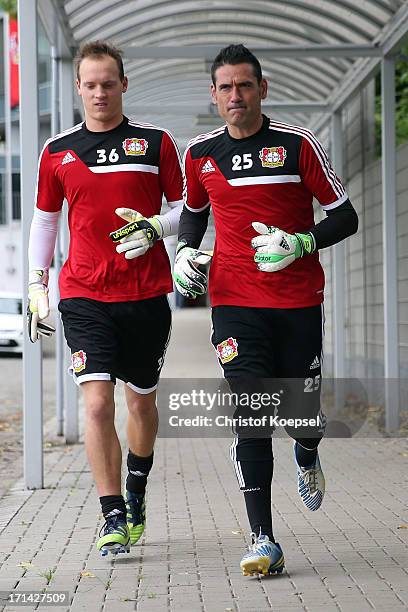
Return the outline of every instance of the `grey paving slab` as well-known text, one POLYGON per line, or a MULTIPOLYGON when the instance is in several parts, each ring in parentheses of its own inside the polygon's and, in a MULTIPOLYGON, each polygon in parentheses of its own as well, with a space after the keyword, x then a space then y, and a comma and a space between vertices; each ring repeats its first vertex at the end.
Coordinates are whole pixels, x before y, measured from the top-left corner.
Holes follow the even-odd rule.
MULTIPOLYGON (((384 612, 408 609, 408 529, 407 440, 398 439, 371 440, 367 439, 325 440, 321 446, 321 458, 327 480, 327 493, 322 507, 316 514, 305 511, 297 494, 291 441, 284 439, 274 440, 275 468, 273 495, 274 529, 285 553, 287 569, 283 575, 259 579, 242 577, 238 563, 247 545, 248 531, 243 502, 228 455, 229 439, 199 438, 192 439, 160 438, 157 443, 154 468, 149 479, 147 506, 147 528, 143 541, 131 549, 131 553, 115 559, 101 559, 94 545, 102 521, 83 442, 68 448, 56 440, 45 452, 45 489, 36 491, 24 491, 21 479, 0 498, 0 590, 69 590, 70 604, 57 610, 111 612, 132 610, 159 612, 261 612, 265 610, 315 612, 380 610, 384 612)), ((205 376, 220 376, 211 348, 205 349, 209 331, 208 312, 192 309, 176 317, 165 373, 169 377, 196 376, 201 367, 205 376), (190 339, 194 334, 200 349, 199 354, 190 339), (176 349, 185 345, 185 352, 176 349)), ((126 410, 123 395, 118 394, 117 425, 123 439, 126 410)), ((47 431, 52 432, 53 422, 47 422, 47 431)), ((50 610, 42 606, 24 609, 50 610)), ((21 610, 7 605, 4 610, 21 610)))

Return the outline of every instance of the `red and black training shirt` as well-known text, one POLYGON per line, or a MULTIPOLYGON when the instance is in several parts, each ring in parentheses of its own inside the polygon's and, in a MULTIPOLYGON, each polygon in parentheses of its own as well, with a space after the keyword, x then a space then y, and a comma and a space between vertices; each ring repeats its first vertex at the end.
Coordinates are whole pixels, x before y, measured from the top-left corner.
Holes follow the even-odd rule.
POLYGON ((64 197, 68 203, 68 215, 70 234, 69 254, 59 276, 60 298, 82 297, 108 302, 115 302, 146 299, 173 291, 169 260, 163 242, 159 241, 141 257, 129 260, 116 253, 115 246, 108 234, 126 223, 114 213, 117 207, 133 208, 147 217, 160 213, 163 194, 170 204, 182 203, 182 176, 177 146, 169 132, 150 124, 138 123, 124 117, 122 123, 114 129, 103 132, 92 132, 82 123, 48 140, 45 144, 39 160, 36 206, 42 211, 57 212, 62 208, 64 197))
POLYGON ((254 254, 250 240, 257 235, 251 224, 256 220, 291 233, 308 231, 314 226, 313 201, 314 196, 324 209, 329 211, 349 200, 344 188, 334 171, 322 146, 313 134, 307 129, 274 121, 264 116, 261 129, 249 138, 235 139, 231 137, 226 126, 197 137, 190 142, 184 156, 185 183, 184 188, 184 204, 189 211, 198 212, 211 205, 213 213, 216 236, 213 259, 210 267, 209 289, 212 306, 227 305, 280 308, 293 308, 317 305, 323 301, 324 276, 317 252, 297 260, 281 272, 267 273, 258 270, 253 260, 254 254))

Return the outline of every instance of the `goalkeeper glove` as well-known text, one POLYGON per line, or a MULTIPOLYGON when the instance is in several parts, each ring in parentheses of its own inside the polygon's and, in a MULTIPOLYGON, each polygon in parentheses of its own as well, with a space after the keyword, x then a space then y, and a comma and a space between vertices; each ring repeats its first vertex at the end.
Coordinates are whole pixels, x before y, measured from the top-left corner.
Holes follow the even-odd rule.
POLYGON ((207 264, 211 259, 211 255, 205 253, 199 250, 189 247, 182 241, 177 245, 173 274, 174 281, 177 289, 184 297, 195 299, 197 296, 202 295, 207 291, 207 279, 206 274, 198 269, 198 266, 207 264))
POLYGON ((113 241, 121 243, 116 246, 117 253, 125 253, 125 259, 133 259, 145 254, 147 250, 153 246, 155 242, 163 237, 163 228, 157 216, 146 218, 139 212, 128 208, 117 208, 115 211, 118 216, 130 223, 109 234, 113 241))
POLYGON ((312 253, 317 249, 313 235, 310 233, 305 234, 301 233, 289 234, 278 228, 259 222, 255 222, 251 224, 259 235, 251 240, 251 246, 255 251, 254 260, 257 264, 257 268, 262 271, 269 272, 279 271, 285 268, 299 258, 312 253))
POLYGON ((43 320, 47 318, 49 314, 48 286, 48 270, 39 269, 30 271, 29 275, 28 298, 27 320, 28 326, 28 332, 31 342, 36 342, 40 336, 51 337, 55 330, 53 326, 46 324, 43 320))

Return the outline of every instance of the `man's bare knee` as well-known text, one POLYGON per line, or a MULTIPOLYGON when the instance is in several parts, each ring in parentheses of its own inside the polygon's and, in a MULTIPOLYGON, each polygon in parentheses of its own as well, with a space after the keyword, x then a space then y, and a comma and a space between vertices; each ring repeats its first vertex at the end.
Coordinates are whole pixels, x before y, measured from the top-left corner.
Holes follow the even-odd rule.
POLYGON ((99 384, 94 381, 82 384, 84 395, 86 418, 89 420, 105 423, 114 419, 114 410, 113 387, 111 383, 99 384))
POLYGON ((130 415, 136 418, 141 418, 150 416, 156 409, 156 393, 154 392, 147 394, 142 394, 131 391, 133 390, 126 389, 126 397, 128 409, 130 415))
POLYGON ((114 407, 112 402, 103 397, 96 397, 89 400, 86 404, 86 419, 99 422, 106 422, 114 419, 114 407))

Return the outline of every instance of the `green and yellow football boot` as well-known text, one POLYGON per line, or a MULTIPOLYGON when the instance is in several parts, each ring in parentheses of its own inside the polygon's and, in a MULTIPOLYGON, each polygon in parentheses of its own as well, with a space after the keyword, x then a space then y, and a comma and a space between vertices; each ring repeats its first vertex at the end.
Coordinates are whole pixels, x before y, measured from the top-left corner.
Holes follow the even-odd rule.
POLYGON ((144 532, 146 520, 145 513, 145 493, 135 493, 125 490, 124 495, 127 511, 127 524, 130 535, 130 541, 132 545, 138 542, 144 532))
POLYGON ((97 543, 97 548, 101 553, 102 556, 106 556, 109 552, 114 555, 121 553, 130 552, 130 537, 129 530, 124 513, 117 510, 114 510, 105 517, 106 521, 102 527, 99 534, 99 539, 97 543))

